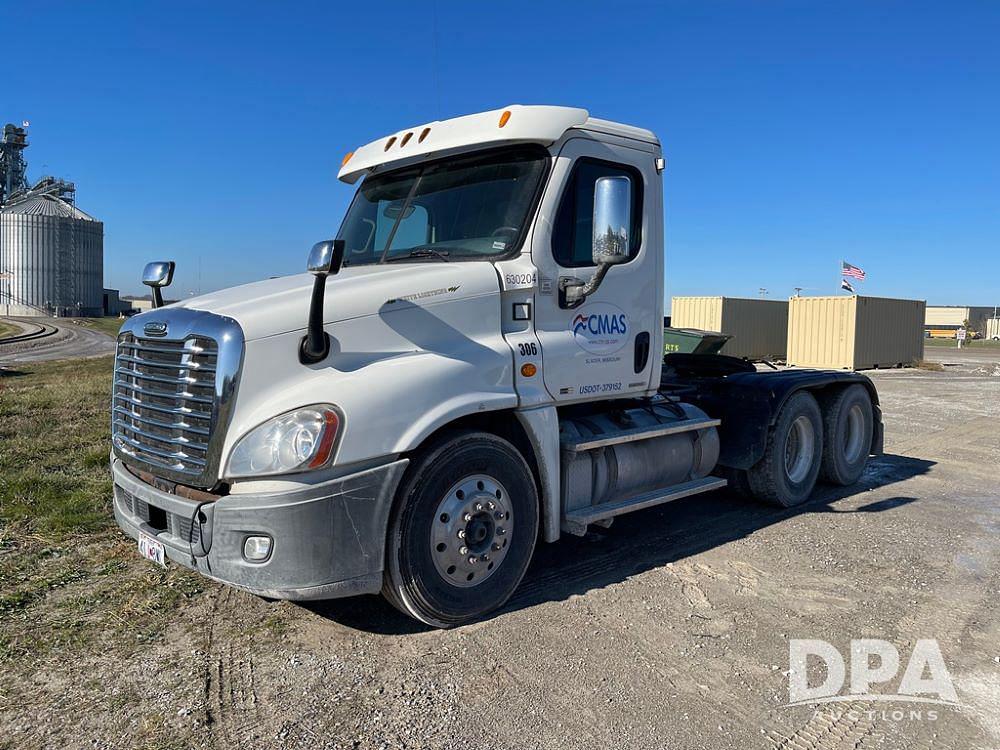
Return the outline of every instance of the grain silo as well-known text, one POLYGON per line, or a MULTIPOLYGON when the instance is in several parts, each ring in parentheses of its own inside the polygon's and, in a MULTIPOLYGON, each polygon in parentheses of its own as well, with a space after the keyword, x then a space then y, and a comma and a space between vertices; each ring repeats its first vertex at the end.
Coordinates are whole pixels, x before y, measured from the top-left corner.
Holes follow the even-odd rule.
POLYGON ((74 203, 75 185, 52 177, 44 177, 29 188, 23 151, 28 146, 25 122, 21 128, 9 123, 0 132, 0 314, 12 315, 99 316, 103 314, 103 224, 77 208, 74 203))
POLYGON ((32 190, 0 208, 0 267, 4 280, 0 285, 0 312, 11 315, 98 316, 103 315, 103 224, 77 208, 58 193, 32 190))

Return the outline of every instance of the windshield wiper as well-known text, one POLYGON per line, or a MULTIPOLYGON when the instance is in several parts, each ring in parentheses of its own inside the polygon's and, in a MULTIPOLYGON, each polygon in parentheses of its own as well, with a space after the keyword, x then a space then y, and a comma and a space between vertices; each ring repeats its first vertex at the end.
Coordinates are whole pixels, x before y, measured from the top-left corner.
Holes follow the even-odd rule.
POLYGON ((384 262, 389 263, 402 260, 421 258, 437 258, 443 261, 447 262, 449 253, 448 251, 434 249, 427 247, 415 248, 404 254, 394 256, 385 258, 384 262))

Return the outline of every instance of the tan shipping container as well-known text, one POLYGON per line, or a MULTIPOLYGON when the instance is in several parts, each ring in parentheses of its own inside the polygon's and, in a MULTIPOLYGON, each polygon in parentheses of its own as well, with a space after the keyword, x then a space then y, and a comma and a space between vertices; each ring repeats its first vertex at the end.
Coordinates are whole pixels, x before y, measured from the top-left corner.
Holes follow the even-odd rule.
POLYGON ((671 326, 677 328, 688 328, 726 333, 733 337, 721 350, 721 354, 752 359, 784 359, 786 354, 788 322, 788 301, 714 296, 697 296, 693 297, 673 297, 671 308, 671 326))
POLYGON ((986 324, 986 337, 990 339, 1000 339, 1000 317, 988 318, 986 324))
POLYGON ((827 297, 794 297, 790 299, 788 335, 788 363, 804 367, 845 369, 856 370, 911 365, 923 359, 925 301, 855 296, 831 296, 827 297))

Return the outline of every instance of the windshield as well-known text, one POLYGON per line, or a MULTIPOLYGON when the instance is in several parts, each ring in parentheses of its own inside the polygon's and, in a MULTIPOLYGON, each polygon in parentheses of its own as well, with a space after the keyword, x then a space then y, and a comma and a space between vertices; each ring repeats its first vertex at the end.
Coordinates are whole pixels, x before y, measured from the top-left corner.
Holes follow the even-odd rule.
POLYGON ((525 148, 465 156, 404 169, 366 179, 354 199, 337 236, 345 241, 344 265, 358 265, 401 260, 460 260, 483 259, 507 254, 520 243, 536 195, 548 155, 543 149, 525 148))

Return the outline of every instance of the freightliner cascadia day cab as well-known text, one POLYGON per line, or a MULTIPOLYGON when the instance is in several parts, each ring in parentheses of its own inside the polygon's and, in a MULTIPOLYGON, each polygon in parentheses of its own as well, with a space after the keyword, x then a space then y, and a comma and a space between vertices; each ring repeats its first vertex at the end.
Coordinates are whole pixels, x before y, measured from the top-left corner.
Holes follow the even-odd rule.
MULTIPOLYGON (((374 141, 345 157, 338 178, 359 187, 335 238, 313 246, 306 274, 252 283, 156 308, 126 321, 118 338, 112 411, 114 510, 117 522, 151 561, 176 563, 264 597, 306 600, 381 592, 400 610, 429 625, 449 627, 479 618, 505 603, 524 575, 536 545, 609 523, 620 514, 723 487, 785 507, 806 501, 818 480, 854 484, 883 439, 877 395, 869 378, 849 372, 760 371, 745 361, 717 355, 662 354, 664 288, 662 151, 652 131, 589 117, 584 109, 544 106, 512 107, 413 127, 374 141)), ((144 276, 158 305, 173 273, 173 262, 149 263, 144 276)))

